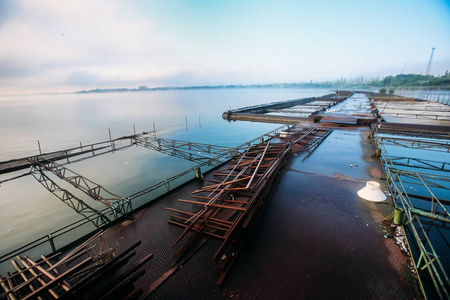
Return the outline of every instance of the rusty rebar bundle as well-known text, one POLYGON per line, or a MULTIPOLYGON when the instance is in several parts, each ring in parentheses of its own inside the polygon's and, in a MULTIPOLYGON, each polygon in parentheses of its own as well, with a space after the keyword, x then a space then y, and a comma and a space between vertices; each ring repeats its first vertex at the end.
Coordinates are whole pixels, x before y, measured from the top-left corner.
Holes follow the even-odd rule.
POLYGON ((216 252, 213 258, 219 261, 222 273, 217 283, 222 282, 249 234, 256 218, 264 205, 266 197, 272 190, 278 178, 277 174, 282 170, 294 146, 301 150, 309 150, 317 146, 332 130, 328 128, 322 128, 314 127, 305 129, 293 130, 281 137, 277 136, 267 143, 258 144, 251 147, 244 153, 233 158, 227 166, 213 172, 213 176, 219 179, 205 179, 209 184, 198 190, 192 192, 191 200, 179 199, 180 202, 201 206, 197 213, 170 208, 165 208, 171 212, 169 223, 183 227, 185 231, 175 240, 172 247, 183 241, 182 245, 176 253, 176 263, 200 235, 207 235, 222 240, 222 244, 216 252))

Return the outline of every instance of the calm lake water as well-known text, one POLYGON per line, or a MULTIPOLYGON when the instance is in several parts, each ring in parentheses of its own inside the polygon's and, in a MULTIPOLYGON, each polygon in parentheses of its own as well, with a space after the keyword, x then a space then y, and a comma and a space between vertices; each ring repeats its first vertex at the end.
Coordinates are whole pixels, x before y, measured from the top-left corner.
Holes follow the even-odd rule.
MULTIPOLYGON (((43 153, 109 140, 109 129, 113 138, 134 134, 134 127, 137 132, 152 131, 154 123, 160 137, 225 146, 236 146, 276 128, 281 125, 249 122, 229 122, 222 119, 222 113, 229 109, 276 101, 325 95, 332 91, 316 89, 215 89, 211 90, 190 90, 89 94, 42 95, 0 97, 0 161, 4 161, 39 154, 38 140, 43 153)), ((23 170, 12 174, 0 174, 0 255, 50 233, 83 217, 49 192, 32 176, 28 175, 14 180, 3 181, 28 171, 23 170)), ((140 147, 133 147, 70 164, 66 167, 103 186, 112 192, 125 197, 192 167, 193 163, 140 147)), ((97 210, 104 209, 105 205, 95 201, 54 176, 50 174, 50 178, 97 210)), ((88 224, 67 235, 55 240, 55 245, 59 247, 95 229, 94 225, 88 224)), ((164 193, 166 189, 161 189, 133 200, 133 209, 164 193)), ((191 173, 174 185, 192 178, 191 173)))

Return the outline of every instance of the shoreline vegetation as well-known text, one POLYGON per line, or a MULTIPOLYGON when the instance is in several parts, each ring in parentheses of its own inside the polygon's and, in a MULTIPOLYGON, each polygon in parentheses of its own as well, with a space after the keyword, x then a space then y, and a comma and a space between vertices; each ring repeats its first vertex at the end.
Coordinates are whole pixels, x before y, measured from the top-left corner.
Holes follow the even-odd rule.
POLYGON ((121 92, 155 91, 174 90, 188 90, 211 89, 244 89, 249 88, 253 89, 258 88, 318 88, 341 89, 374 88, 384 88, 390 90, 450 90, 450 75, 448 71, 442 76, 430 76, 415 74, 402 74, 394 76, 389 76, 382 78, 373 78, 369 79, 362 77, 352 79, 342 79, 334 81, 299 83, 280 83, 262 84, 240 85, 216 85, 190 86, 178 87, 174 86, 160 87, 148 87, 144 85, 134 88, 115 88, 83 90, 74 92, 75 93, 98 93, 121 92))

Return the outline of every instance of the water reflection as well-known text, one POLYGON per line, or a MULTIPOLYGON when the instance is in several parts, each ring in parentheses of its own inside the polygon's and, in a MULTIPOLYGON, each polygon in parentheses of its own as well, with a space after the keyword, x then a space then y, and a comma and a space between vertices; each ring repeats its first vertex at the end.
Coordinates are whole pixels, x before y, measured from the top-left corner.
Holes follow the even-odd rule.
MULTIPOLYGON (((325 94, 324 90, 276 90, 213 90, 73 95, 46 95, 16 98, 0 99, 0 161, 39 154, 37 140, 41 143, 42 151, 47 152, 84 145, 109 139, 108 128, 112 133, 112 138, 134 134, 134 126, 137 132, 152 130, 154 121, 160 135, 166 138, 234 147, 280 126, 279 124, 270 124, 246 122, 228 122, 221 119, 222 112, 231 108, 310 96, 319 96, 325 94), (186 118, 188 127, 186 131, 186 118)), ((31 176, 27 176, 0 184, 0 236, 2 240, 0 253, 5 253, 26 243, 83 218, 63 202, 53 195, 31 176)), ((67 165, 68 168, 92 180, 118 195, 125 197, 193 167, 193 162, 172 157, 140 147, 131 147, 124 150, 99 156, 67 165)), ((62 189, 66 189, 94 210, 101 210, 106 207, 52 174, 45 173, 62 189)), ((94 225, 85 224, 69 235, 57 240, 60 245, 95 229, 94 225)), ((135 208, 166 192, 165 186, 135 199, 133 204, 135 208)), ((172 188, 192 178, 191 173, 171 183, 172 188)), ((7 178, 2 174, 0 180, 7 178)))

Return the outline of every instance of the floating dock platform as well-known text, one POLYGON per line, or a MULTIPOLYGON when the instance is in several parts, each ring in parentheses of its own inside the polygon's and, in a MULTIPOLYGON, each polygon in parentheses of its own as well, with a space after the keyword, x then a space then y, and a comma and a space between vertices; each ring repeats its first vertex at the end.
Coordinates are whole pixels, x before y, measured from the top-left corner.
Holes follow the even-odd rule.
POLYGON ((373 112, 373 108, 363 99, 352 97, 353 93, 346 91, 339 91, 337 90, 335 94, 331 94, 320 97, 316 97, 300 99, 296 99, 271 103, 225 111, 221 117, 228 120, 235 120, 261 122, 275 123, 294 124, 299 122, 324 123, 332 123, 338 125, 350 125, 367 126, 377 121, 377 117, 373 112), (365 105, 361 105, 364 101, 365 105))

